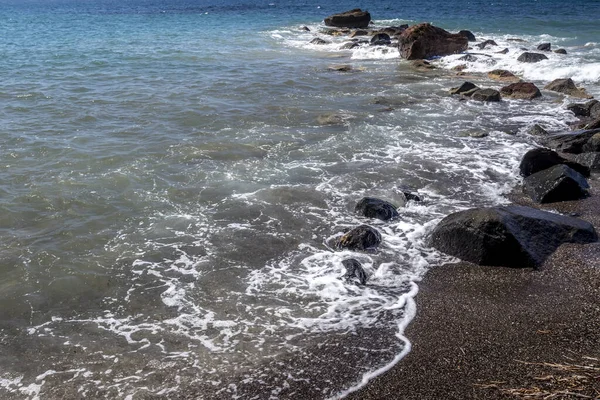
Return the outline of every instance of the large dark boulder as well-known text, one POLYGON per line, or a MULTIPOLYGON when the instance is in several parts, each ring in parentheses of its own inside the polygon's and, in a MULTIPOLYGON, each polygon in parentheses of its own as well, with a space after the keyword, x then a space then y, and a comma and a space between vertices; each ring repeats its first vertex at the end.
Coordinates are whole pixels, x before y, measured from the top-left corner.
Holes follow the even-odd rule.
POLYGON ((337 242, 336 247, 340 249, 359 250, 363 251, 376 249, 378 247, 382 240, 381 234, 375 229, 367 225, 360 225, 342 236, 337 242))
POLYGON ((508 97, 516 99, 523 99, 530 100, 542 96, 541 92, 533 83, 527 82, 520 82, 511 84, 500 89, 500 92, 502 96, 508 97))
POLYGON ((494 89, 486 88, 488 89, 480 89, 473 92, 470 97, 474 100, 478 101, 489 102, 499 102, 501 99, 500 92, 494 89))
POLYGON ((442 56, 464 52, 468 47, 468 40, 465 36, 458 34, 452 34, 441 28, 432 25, 428 23, 423 23, 407 28, 399 37, 399 49, 401 57, 409 60, 420 59, 427 59, 436 56, 442 56))
POLYGON ((374 218, 382 220, 388 220, 399 217, 399 215, 395 206, 388 202, 380 199, 369 197, 364 197, 356 204, 355 208, 355 212, 369 218, 374 218))
POLYGON ((563 243, 588 243, 597 241, 597 235, 592 225, 583 220, 521 206, 512 205, 508 206, 474 209, 454 213, 443 219, 434 230, 431 240, 433 247, 445 253, 479 265, 502 266, 518 268, 527 267, 537 267, 563 243))
POLYGON ((560 164, 533 174, 525 178, 523 182, 523 191, 536 202, 541 203, 551 203, 555 202, 577 200, 586 197, 589 186, 584 176, 566 165, 560 164))
POLYGON ((537 53, 525 52, 520 55, 517 60, 521 62, 531 63, 535 63, 549 59, 543 54, 537 53))
POLYGON ((572 162, 562 157, 554 151, 544 148, 536 148, 528 151, 523 157, 519 166, 520 173, 523 177, 527 177, 538 172, 543 171, 556 165, 565 164, 586 177, 590 175, 590 171, 588 167, 579 164, 575 162, 572 162))
POLYGON ((576 156, 575 161, 580 164, 587 167, 593 171, 600 171, 600 152, 588 152, 586 153, 582 153, 576 156))
POLYGON ((585 89, 576 87, 575 82, 570 78, 565 79, 557 79, 551 82, 545 86, 545 89, 569 95, 575 97, 584 98, 588 99, 593 97, 588 94, 585 89))
MULTIPOLYGON (((600 133, 600 129, 593 129, 591 130, 583 130, 558 134, 549 136, 543 143, 547 147, 554 149, 558 152, 565 153, 578 154, 584 152, 584 147, 593 136, 600 133)), ((585 147, 589 149, 589 146, 585 147)))
POLYGON ((371 20, 371 14, 367 11, 363 11, 360 9, 355 9, 341 13, 332 15, 324 19, 325 25, 329 26, 351 28, 367 28, 371 20))

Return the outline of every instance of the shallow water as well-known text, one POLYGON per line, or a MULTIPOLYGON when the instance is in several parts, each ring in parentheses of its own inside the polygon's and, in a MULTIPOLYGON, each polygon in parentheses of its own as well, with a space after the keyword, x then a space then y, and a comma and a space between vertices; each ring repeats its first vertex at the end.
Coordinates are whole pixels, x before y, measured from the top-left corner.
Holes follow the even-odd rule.
MULTIPOLYGON (((399 58, 397 50, 367 47, 351 51, 338 50, 345 40, 318 34, 321 19, 330 13, 365 4, 315 3, 152 2, 60 1, 1 2, 0 144, 0 228, 0 398, 114 398, 173 397, 175 393, 198 398, 289 398, 301 390, 315 398, 336 396, 397 359, 407 348, 401 332, 410 315, 416 280, 431 267, 450 260, 427 246, 427 235, 440 219, 454 210, 508 202, 504 196, 518 181, 515 166, 534 141, 524 132, 536 122, 553 131, 566 129, 573 116, 563 108, 571 100, 545 91, 542 100, 481 104, 449 97, 447 91, 463 82, 449 70, 462 62, 453 56, 434 61, 440 71, 420 74, 399 58), (387 223, 365 220, 352 212, 361 196, 379 196, 402 206, 405 187, 423 196, 424 202, 408 202, 399 209, 401 219, 387 223), (375 226, 383 234, 383 246, 375 253, 336 252, 330 244, 346 230, 364 222, 375 226), (342 260, 351 257, 361 261, 370 277, 367 287, 344 283, 342 260), (342 74, 328 69, 333 64, 350 64, 354 71, 342 74), (333 42, 325 47, 308 44, 317 35, 333 42), (472 133, 489 134, 481 140, 467 136, 472 133), (334 114, 334 125, 321 124, 334 114)), ((546 2, 498 4, 441 2, 435 4, 367 5, 378 26, 430 21, 450 30, 467 29, 499 43, 465 70, 474 73, 505 67, 542 87, 550 79, 570 76, 596 96, 600 95, 600 49, 596 19, 599 4, 546 2), (515 61, 523 46, 531 48, 545 40, 568 50, 569 56, 550 54, 550 61, 523 66, 515 61), (506 46, 507 56, 493 53, 506 46), (506 41, 517 36, 526 43, 506 41)), ((475 75, 476 84, 498 88, 503 85, 475 75)))

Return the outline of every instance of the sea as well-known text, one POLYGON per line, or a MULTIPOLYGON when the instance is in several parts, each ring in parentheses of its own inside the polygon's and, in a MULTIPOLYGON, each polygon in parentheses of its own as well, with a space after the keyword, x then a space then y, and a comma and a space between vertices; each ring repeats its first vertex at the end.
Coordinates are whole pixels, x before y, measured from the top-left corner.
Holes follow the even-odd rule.
POLYGON ((536 140, 527 131, 536 123, 553 133, 567 130, 576 119, 564 106, 580 100, 542 89, 542 99, 482 103, 449 96, 448 91, 468 80, 482 87, 499 88, 505 84, 488 79, 485 71, 505 68, 541 88, 553 79, 570 77, 592 95, 600 98, 600 2, 593 0, 473 0, 373 1, 317 0, 0 0, 0 399, 340 399, 398 363, 411 349, 403 331, 417 312, 418 282, 429 269, 455 260, 432 249, 428 239, 433 227, 447 214, 460 210, 508 203, 507 195, 519 184, 518 162, 536 140), (350 38, 325 34, 324 17, 356 7, 369 10, 374 28, 428 22, 453 32, 468 28, 481 41, 492 38, 498 45, 467 51, 476 57, 464 62, 456 55, 431 60, 435 71, 415 70, 394 47, 362 45, 350 50, 340 49, 350 38), (345 231, 365 223, 382 233, 383 242, 377 250, 362 252, 336 249, 334 243, 345 231), (388 222, 364 218, 354 212, 355 203, 364 196, 381 198, 397 205, 400 217, 388 222), (569 54, 546 53, 549 59, 535 64, 518 63, 517 56, 545 41, 569 54), (342 279, 348 257, 360 261, 369 278, 365 286, 342 279), (406 200, 405 191, 418 195, 421 201, 406 200), (327 44, 311 44, 314 38, 326 39, 327 44), (462 76, 452 68, 465 64, 462 76))

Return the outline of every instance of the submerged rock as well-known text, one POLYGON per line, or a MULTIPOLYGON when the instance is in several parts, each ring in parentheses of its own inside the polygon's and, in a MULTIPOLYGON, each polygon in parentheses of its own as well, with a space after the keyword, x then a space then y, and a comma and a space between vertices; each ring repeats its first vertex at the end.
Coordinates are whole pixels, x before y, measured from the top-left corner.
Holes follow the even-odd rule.
POLYGON ((475 56, 469 54, 465 54, 467 55, 461 56, 462 57, 458 58, 458 61, 475 62, 479 59, 475 56))
POLYGON ((544 148, 534 148, 536 149, 529 150, 523 157, 519 166, 520 173, 523 177, 527 177, 538 172, 545 170, 554 166, 563 164, 568 166, 585 176, 590 176, 590 169, 575 162, 570 161, 562 157, 554 151, 544 148))
POLYGON ((427 23, 423 23, 407 28, 399 37, 399 49, 401 57, 410 60, 430 58, 436 56, 442 56, 459 53, 465 51, 468 46, 468 41, 465 36, 457 34, 452 34, 440 28, 427 23))
POLYGON ((589 243, 597 241, 597 235, 592 225, 583 220, 521 206, 512 205, 499 207, 472 209, 451 214, 442 220, 434 229, 431 239, 432 246, 445 253, 479 265, 502 266, 518 268, 527 267, 539 267, 562 243, 589 243))
POLYGON ((540 91, 533 83, 527 82, 518 82, 504 87, 500 89, 500 93, 504 96, 509 97, 516 99, 523 99, 530 100, 542 96, 540 91))
POLYGON ((376 249, 380 244, 382 240, 381 234, 375 229, 367 225, 360 225, 347 233, 340 238, 336 245, 337 248, 341 249, 358 250, 363 251, 376 249))
POLYGON ((547 131, 542 127, 538 124, 535 124, 527 130, 527 133, 531 135, 538 136, 544 136, 548 135, 548 131, 547 131))
POLYGON ((368 218, 374 218, 386 221, 398 217, 399 215, 395 206, 388 202, 380 199, 369 197, 364 197, 356 204, 355 208, 355 212, 360 214, 368 218))
POLYGON ((317 117, 317 123, 320 125, 343 125, 344 123, 344 119, 341 115, 335 114, 322 114, 317 117))
POLYGON ((523 182, 523 191, 536 202, 541 203, 549 203, 565 201, 576 200, 586 197, 589 186, 584 176, 568 166, 563 164, 559 164, 526 177, 523 182))
POLYGON ((353 49, 357 47, 360 47, 360 44, 357 42, 348 42, 344 44, 339 48, 342 49, 353 49))
POLYGON ((474 45, 480 49, 483 49, 487 47, 488 46, 497 46, 497 43, 493 40, 485 40, 485 41, 476 45, 474 45))
POLYGON ((556 50, 555 49, 554 53, 559 54, 561 54, 566 55, 567 53, 568 52, 564 49, 561 48, 556 50))
POLYGON ((368 277, 361 264, 358 260, 354 259, 347 259, 342 261, 342 263, 346 270, 346 273, 342 277, 348 282, 357 281, 362 285, 366 285, 368 277))
POLYGON ((508 54, 509 50, 508 48, 503 48, 505 49, 495 52, 495 54, 508 54))
POLYGON ((566 79, 557 79, 551 82, 545 86, 545 89, 569 95, 575 97, 591 99, 594 96, 590 96, 583 88, 578 88, 570 77, 566 79))
POLYGON ((311 44, 322 45, 330 44, 331 42, 325 40, 320 38, 315 38, 310 41, 311 44))
POLYGON ((532 63, 536 63, 548 59, 544 54, 525 52, 520 55, 517 60, 521 62, 532 63))
POLYGON ((429 62, 425 60, 414 60, 409 64, 415 69, 420 71, 424 71, 436 69, 434 65, 429 62))
POLYGON ((520 78, 519 78, 509 71, 500 69, 496 69, 489 72, 487 73, 488 77, 495 80, 511 82, 515 81, 516 82, 520 81, 520 78))
POLYGON ((367 28, 371 20, 371 14, 367 11, 363 11, 360 9, 354 9, 341 13, 332 15, 324 19, 325 25, 330 26, 338 27, 355 28, 367 28))

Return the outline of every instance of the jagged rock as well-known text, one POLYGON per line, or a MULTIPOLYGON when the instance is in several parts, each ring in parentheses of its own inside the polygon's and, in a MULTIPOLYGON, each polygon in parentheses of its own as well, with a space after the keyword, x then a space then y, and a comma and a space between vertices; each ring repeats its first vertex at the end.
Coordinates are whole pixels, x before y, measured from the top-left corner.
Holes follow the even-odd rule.
POLYGON ((465 55, 458 58, 458 61, 475 62, 479 59, 478 58, 472 55, 468 54, 465 55))
POLYGON ((561 54, 566 55, 567 53, 568 52, 564 49, 560 48, 561 49, 554 50, 554 53, 559 54, 561 54))
POLYGON ((397 218, 399 215, 395 206, 388 202, 380 199, 368 197, 364 197, 356 204, 355 208, 355 212, 360 214, 368 218, 374 218, 386 221, 392 219, 397 218))
POLYGON ((387 45, 391 44, 391 39, 389 35, 385 33, 377 33, 371 38, 370 43, 371 45, 376 46, 387 45))
POLYGON ((554 166, 563 164, 568 166, 586 177, 590 175, 590 169, 575 162, 572 162, 562 157, 554 151, 544 148, 536 148, 528 151, 523 157, 519 166, 520 173, 523 177, 527 177, 538 172, 545 170, 554 166))
POLYGON ((381 234, 375 229, 367 225, 360 225, 342 236, 337 243, 336 247, 341 249, 358 250, 362 251, 376 249, 380 244, 382 240, 381 234))
POLYGON ((584 176, 579 173, 568 166, 563 164, 559 164, 526 177, 523 182, 523 189, 525 193, 535 201, 539 203, 550 203, 564 201, 577 200, 586 197, 589 186, 584 176))
POLYGON ((320 38, 315 38, 310 41, 311 44, 322 45, 330 44, 331 42, 325 40, 320 38))
POLYGON ((535 63, 549 59, 543 54, 527 52, 524 52, 519 56, 517 60, 521 62, 531 63, 535 63))
POLYGON ((436 226, 431 237, 431 244, 438 250, 466 261, 481 265, 521 268, 529 267, 538 268, 562 243, 589 243, 597 241, 597 235, 591 223, 578 219, 522 206, 511 205, 507 206, 474 209, 457 212, 446 217, 436 226))
POLYGON ((352 28, 367 28, 371 20, 370 12, 364 11, 360 10, 362 9, 355 9, 341 13, 332 15, 324 19, 325 25, 330 26, 352 28))
POLYGON ((465 82, 459 87, 450 89, 449 93, 452 95, 460 94, 464 95, 471 94, 475 91, 481 89, 474 84, 470 82, 465 82))
POLYGON ((497 46, 497 43, 493 40, 485 40, 484 42, 474 45, 480 49, 484 49, 487 46, 497 46))
POLYGON ((468 46, 468 41, 465 36, 457 34, 452 34, 442 29, 427 23, 423 23, 407 28, 399 37, 399 49, 401 57, 409 60, 430 58, 436 56, 442 56, 459 53, 465 51, 468 46))
POLYGON ((488 77, 495 80, 511 82, 514 81, 520 81, 520 79, 511 72, 506 70, 498 69, 488 72, 488 77))
POLYGON ((590 99, 593 97, 586 93, 585 89, 577 88, 575 84, 571 78, 567 79, 557 79, 551 82, 545 86, 545 89, 569 95, 575 97, 590 99))
POLYGON ((578 163, 587 167, 593 171, 600 171, 600 152, 588 152, 586 153, 582 153, 576 156, 575 161, 578 163))
POLYGON ((469 42, 473 42, 476 41, 476 38, 472 32, 468 30, 460 30, 458 33, 458 35, 462 35, 462 36, 466 37, 469 42))
POLYGON ((504 96, 509 97, 516 99, 525 99, 529 100, 543 96, 539 90, 533 83, 527 82, 519 82, 511 84, 500 89, 500 93, 504 96))
POLYGON ((346 273, 342 277, 348 282, 354 282, 359 283, 362 285, 366 285, 368 277, 361 264, 358 260, 354 259, 348 259, 341 261, 346 270, 346 273), (355 281, 358 280, 358 282, 355 281))
POLYGON ((553 135, 544 140, 543 144, 548 147, 555 149, 557 152, 577 154, 584 152, 583 149, 584 145, 596 134, 600 133, 600 129, 593 129, 591 130, 584 130, 553 135))
POLYGON ((548 133, 544 128, 537 124, 535 124, 527 130, 527 133, 531 135, 538 136, 544 136, 548 135, 548 133))
POLYGON ((501 99, 500 93, 496 90, 487 88, 489 89, 480 89, 473 92, 470 97, 474 100, 478 101, 489 102, 499 102, 501 99))
POLYGON ((551 43, 543 43, 537 46, 537 50, 544 51, 551 51, 551 43))

